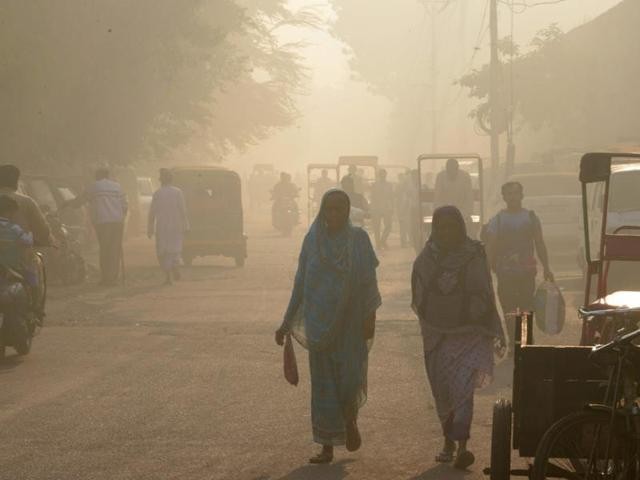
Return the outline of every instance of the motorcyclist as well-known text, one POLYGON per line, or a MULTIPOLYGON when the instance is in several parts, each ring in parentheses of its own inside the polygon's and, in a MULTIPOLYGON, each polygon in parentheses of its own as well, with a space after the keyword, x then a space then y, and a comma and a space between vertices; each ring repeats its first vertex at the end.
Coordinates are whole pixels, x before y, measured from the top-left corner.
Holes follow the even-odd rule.
MULTIPOLYGON (((15 165, 6 164, 0 166, 0 195, 5 195, 13 199, 18 204, 18 209, 13 217, 14 222, 33 237, 33 246, 38 247, 45 247, 51 245, 49 225, 37 204, 31 197, 17 192, 21 172, 15 165)), ((42 262, 33 249, 29 249, 25 254, 25 268, 35 276, 32 280, 33 300, 34 307, 42 304, 42 298, 44 294, 43 267, 42 262)), ((37 312, 40 316, 44 312, 37 312)))
POLYGON ((280 180, 274 187, 272 193, 272 198, 274 202, 278 202, 284 200, 294 199, 298 197, 298 189, 295 184, 291 180, 291 175, 283 171, 280 175, 280 180))
POLYGON ((299 196, 299 189, 291 180, 291 175, 283 171, 280 175, 280 181, 273 187, 272 194, 273 205, 272 208, 272 220, 275 227, 278 228, 276 218, 278 218, 279 213, 287 209, 292 209, 294 214, 293 223, 294 225, 298 223, 298 207, 295 199, 299 196))

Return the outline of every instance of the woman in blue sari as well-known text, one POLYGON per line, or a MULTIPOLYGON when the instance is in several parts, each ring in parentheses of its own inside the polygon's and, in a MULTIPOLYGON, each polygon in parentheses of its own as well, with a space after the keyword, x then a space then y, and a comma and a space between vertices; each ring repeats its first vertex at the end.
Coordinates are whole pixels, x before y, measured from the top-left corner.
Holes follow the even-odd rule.
POLYGON ((333 446, 346 445, 347 450, 354 451, 360 447, 361 439, 357 424, 358 411, 366 401, 368 353, 374 336, 376 312, 381 303, 376 277, 377 259, 367 233, 360 228, 352 226, 349 220, 350 202, 346 193, 340 190, 330 190, 323 197, 319 213, 304 240, 291 299, 282 324, 275 334, 277 344, 282 345, 286 335, 292 334, 299 343, 308 349, 312 392, 311 402, 313 435, 314 441, 322 446, 322 452, 310 459, 310 463, 328 463, 333 461, 333 446))

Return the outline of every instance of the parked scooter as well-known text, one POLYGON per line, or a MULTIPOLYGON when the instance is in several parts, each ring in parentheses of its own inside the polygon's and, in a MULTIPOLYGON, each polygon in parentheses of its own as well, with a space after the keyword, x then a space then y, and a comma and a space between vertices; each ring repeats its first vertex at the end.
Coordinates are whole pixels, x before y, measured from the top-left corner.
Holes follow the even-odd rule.
POLYGON ((33 339, 39 329, 43 324, 47 287, 46 272, 41 253, 36 253, 34 262, 36 270, 35 274, 38 279, 38 287, 32 287, 21 274, 7 267, 0 265, 0 358, 4 357, 7 346, 14 348, 19 355, 26 355, 30 352, 33 339))
POLYGON ((80 252, 81 248, 80 243, 77 239, 72 236, 68 228, 61 220, 57 213, 50 211, 46 211, 46 218, 50 227, 55 246, 47 249, 45 256, 46 265, 50 276, 54 281, 62 283, 64 285, 72 285, 84 282, 86 278, 86 264, 80 252))

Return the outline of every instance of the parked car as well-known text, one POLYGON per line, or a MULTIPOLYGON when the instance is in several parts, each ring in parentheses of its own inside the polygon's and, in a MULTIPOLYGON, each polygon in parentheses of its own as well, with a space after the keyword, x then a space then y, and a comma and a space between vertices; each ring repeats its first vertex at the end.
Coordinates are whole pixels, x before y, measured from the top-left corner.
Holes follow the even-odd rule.
POLYGON ((68 209, 60 210, 62 205, 66 202, 73 199, 79 194, 83 187, 82 179, 78 177, 60 177, 25 175, 21 179, 19 190, 23 193, 33 198, 42 210, 58 213, 60 221, 64 224, 71 238, 80 245, 86 245, 92 237, 88 215, 86 209, 68 209))

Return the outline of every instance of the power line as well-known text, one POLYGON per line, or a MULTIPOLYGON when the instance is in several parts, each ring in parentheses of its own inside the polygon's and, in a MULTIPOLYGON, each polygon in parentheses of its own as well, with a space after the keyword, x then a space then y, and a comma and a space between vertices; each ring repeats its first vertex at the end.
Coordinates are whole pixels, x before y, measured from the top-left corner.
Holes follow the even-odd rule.
POLYGON ((545 6, 554 5, 566 2, 567 0, 546 0, 540 1, 533 3, 529 3, 525 1, 514 1, 510 2, 506 0, 499 0, 500 3, 509 7, 513 13, 519 14, 523 13, 530 8, 541 6, 545 6), (517 6, 520 10, 516 10, 517 6))

